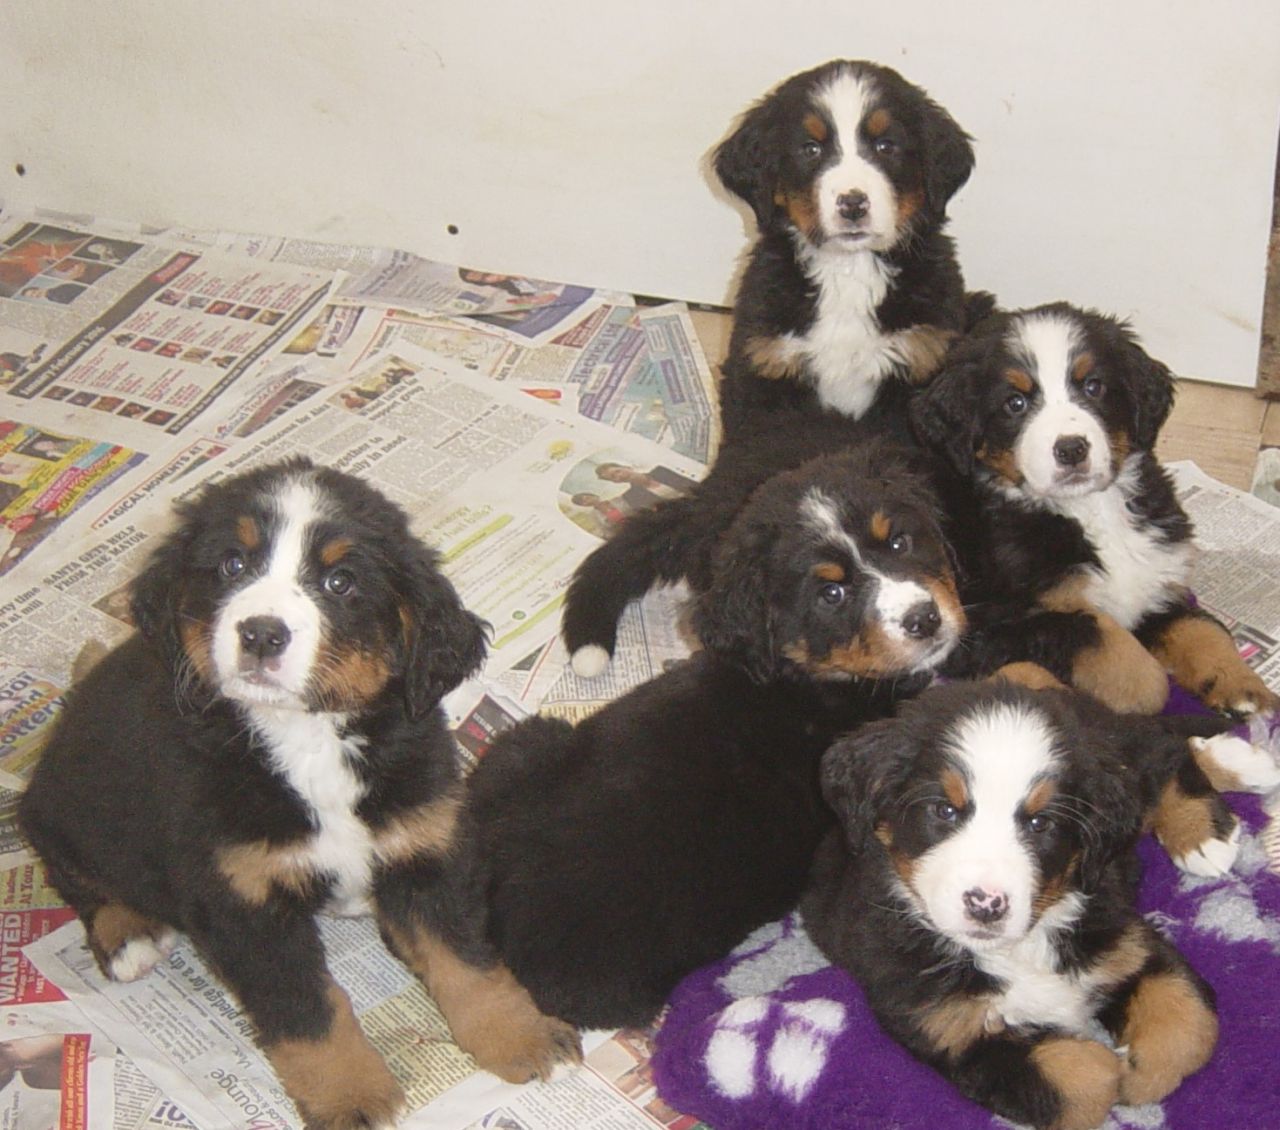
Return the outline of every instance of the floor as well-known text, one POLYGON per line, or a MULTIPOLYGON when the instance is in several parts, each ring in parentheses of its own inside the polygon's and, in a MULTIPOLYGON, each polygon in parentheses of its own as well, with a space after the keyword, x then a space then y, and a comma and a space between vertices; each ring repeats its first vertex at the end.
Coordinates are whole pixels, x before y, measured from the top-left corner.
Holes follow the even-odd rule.
MULTIPOLYGON (((1280 446, 1280 402, 1260 399, 1250 390, 1183 380, 1180 385, 1174 409, 1163 430, 1156 450, 1162 461, 1193 460, 1210 476, 1242 490, 1250 490, 1259 449, 1263 446, 1280 446)), ((714 364, 726 354, 730 323, 728 314, 696 309, 691 315, 707 356, 714 364)))

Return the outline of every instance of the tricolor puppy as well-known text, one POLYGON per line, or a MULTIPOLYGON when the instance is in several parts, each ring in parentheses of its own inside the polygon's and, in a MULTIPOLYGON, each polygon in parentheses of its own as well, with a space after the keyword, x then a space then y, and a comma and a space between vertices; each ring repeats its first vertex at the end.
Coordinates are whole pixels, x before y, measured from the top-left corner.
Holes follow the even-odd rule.
POLYGON ((949 507, 960 517, 953 539, 973 583, 965 604, 972 609, 975 632, 965 652, 970 671, 983 674, 1013 660, 1032 660, 1119 710, 1157 711, 1166 700, 1166 672, 1216 710, 1241 715, 1276 708, 1277 698, 1241 659, 1228 631, 1195 605, 1188 591, 1193 549, 1193 529, 1152 449, 1173 401, 1174 385, 1168 369, 1143 351, 1126 325, 1105 315, 1059 303, 989 317, 952 351, 944 369, 912 405, 920 440, 945 456, 965 484, 949 507))
MULTIPOLYGON (((857 417, 867 413, 890 378, 924 381, 937 369, 949 340, 966 325, 965 290, 950 238, 944 234, 947 203, 969 177, 974 159, 968 136, 942 107, 891 69, 868 62, 836 60, 789 78, 748 110, 714 155, 714 171, 724 186, 751 206, 759 232, 735 298, 733 330, 720 394, 725 437, 731 441, 743 427, 765 424, 770 410, 783 405, 819 405, 857 417)), ((904 390, 896 388, 888 397, 900 414, 904 390)))
POLYGON ((575 727, 552 718, 532 718, 500 736, 469 780, 469 805, 488 875, 491 940, 542 1010, 578 1025, 604 1027, 649 1023, 683 975, 724 955, 754 928, 786 912, 799 897, 816 845, 831 819, 819 792, 818 759, 834 738, 861 722, 887 713, 896 697, 919 690, 956 642, 964 623, 932 494, 925 482, 880 444, 779 474, 760 487, 728 530, 713 562, 711 582, 695 606, 694 624, 705 649, 689 660, 608 705, 575 727))
POLYGON ((898 719, 875 722, 832 747, 823 762, 823 789, 843 825, 823 843, 802 908, 807 930, 831 960, 854 973, 884 1029, 971 1098, 1017 1124, 1072 1130, 1101 1126, 1112 1104, 1157 1102, 1210 1059, 1219 1033, 1212 990, 1133 905, 1139 865, 1132 846, 1157 795, 1190 756, 1187 739, 1167 720, 1115 715, 1087 695, 1065 691, 1032 691, 1002 681, 937 687, 904 707, 898 719), (1104 1030, 1117 1046, 1099 1041, 1104 1030))
POLYGON ((104 975, 131 981, 151 970, 182 931, 239 999, 285 1089, 311 1127, 391 1126, 404 1100, 399 1086, 361 1031, 347 996, 328 972, 314 914, 372 909, 388 942, 436 998, 459 1044, 504 1079, 527 1080, 578 1054, 576 1033, 539 1012, 483 940, 483 910, 466 841, 456 828, 463 784, 438 699, 483 662, 483 624, 466 611, 399 509, 358 479, 295 459, 222 481, 179 509, 177 527, 160 545, 133 590, 133 614, 141 631, 96 665, 75 688, 20 806, 20 821, 60 894, 79 914, 104 975))

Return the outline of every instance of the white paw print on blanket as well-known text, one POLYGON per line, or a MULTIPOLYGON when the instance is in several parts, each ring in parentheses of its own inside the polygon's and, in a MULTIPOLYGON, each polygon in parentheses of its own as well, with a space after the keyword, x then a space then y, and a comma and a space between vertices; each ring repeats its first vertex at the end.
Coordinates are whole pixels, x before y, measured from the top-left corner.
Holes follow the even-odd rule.
POLYGON ((802 1101, 826 1065, 830 1045, 845 1025, 846 1009, 840 1002, 824 998, 778 1003, 757 996, 735 1001, 723 1010, 704 1056, 710 1082, 728 1098, 741 1100, 752 1095, 761 1083, 797 1102, 802 1101), (765 1072, 760 1071, 763 1055, 765 1072))

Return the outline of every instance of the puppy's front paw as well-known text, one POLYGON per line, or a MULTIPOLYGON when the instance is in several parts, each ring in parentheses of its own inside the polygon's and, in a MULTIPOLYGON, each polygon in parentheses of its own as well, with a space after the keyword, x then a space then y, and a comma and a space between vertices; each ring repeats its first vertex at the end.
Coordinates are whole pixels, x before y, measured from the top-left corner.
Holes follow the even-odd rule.
POLYGON ((481 1042, 468 1048, 480 1067, 511 1083, 523 1083, 535 1080, 549 1081, 561 1066, 572 1067, 582 1062, 581 1040, 578 1030, 565 1022, 538 1012, 530 1000, 528 1008, 506 1016, 503 1024, 491 1027, 481 1042))
POLYGON ((1226 836, 1215 836, 1205 840, 1197 846, 1181 854, 1171 854, 1172 860, 1179 869, 1196 876, 1207 878, 1219 878, 1229 873, 1240 852, 1241 829, 1238 822, 1226 836))
POLYGON ((1059 1114, 1051 1125, 1053 1130, 1093 1130, 1103 1124, 1110 1109, 1119 1099, 1122 1064, 1116 1053, 1097 1041, 1053 1036, 1036 1045, 1032 1052, 1032 1059, 1041 1074, 1053 1087, 1059 1098, 1059 1114))
POLYGON ((1265 794, 1280 787, 1280 766, 1271 752, 1244 739, 1230 734, 1220 734, 1207 739, 1191 738, 1189 742, 1195 759, 1218 791, 1241 791, 1265 794))
POLYGON ((1261 713, 1270 713, 1280 709, 1280 697, 1270 690, 1260 677, 1241 660, 1224 666, 1210 675, 1202 684, 1200 694, 1206 705, 1219 712, 1233 717, 1248 718, 1261 713))

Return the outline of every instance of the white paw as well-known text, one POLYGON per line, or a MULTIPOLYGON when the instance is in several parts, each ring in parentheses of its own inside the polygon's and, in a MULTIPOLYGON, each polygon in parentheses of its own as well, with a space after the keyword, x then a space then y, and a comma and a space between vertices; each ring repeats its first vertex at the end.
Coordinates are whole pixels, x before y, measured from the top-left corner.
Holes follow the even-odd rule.
POLYGON ((840 1002, 826 999, 773 1003, 762 997, 747 997, 734 1002, 723 1011, 704 1056, 710 1083, 729 1099, 745 1099, 760 1085, 797 1103, 804 1099, 826 1065, 831 1045, 846 1023, 846 1008, 840 1002))
POLYGON ((1208 878, 1216 878, 1228 874, 1240 851, 1241 829, 1238 822, 1226 839, 1212 838, 1203 842, 1199 847, 1183 856, 1173 856, 1173 861, 1178 868, 1192 875, 1208 878))
POLYGON ((112 957, 109 964, 109 976, 114 980, 122 982, 136 981, 150 972, 172 952, 177 937, 171 930, 156 938, 143 936, 130 939, 112 957))
POLYGON ((1223 770, 1238 779, 1240 791, 1267 793, 1280 786, 1280 768, 1271 752, 1244 739, 1230 734, 1222 734, 1206 739, 1190 738, 1191 747, 1202 757, 1209 757, 1223 770))
POLYGON ((572 669, 576 675, 582 678, 595 678, 604 672, 610 663, 611 657, 609 651, 598 645, 590 644, 579 648, 573 652, 570 662, 572 669))

